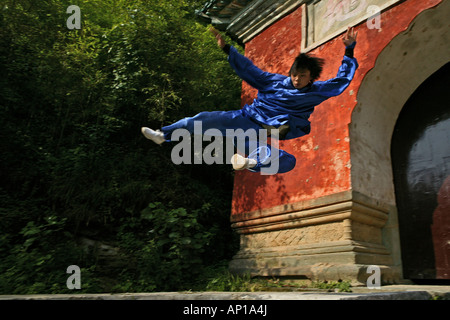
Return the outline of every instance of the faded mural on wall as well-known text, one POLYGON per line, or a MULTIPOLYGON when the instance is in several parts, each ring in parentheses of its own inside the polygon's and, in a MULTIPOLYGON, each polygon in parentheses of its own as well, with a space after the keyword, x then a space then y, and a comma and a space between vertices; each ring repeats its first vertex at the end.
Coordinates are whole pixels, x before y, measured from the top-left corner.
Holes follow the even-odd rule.
POLYGON ((325 42, 346 30, 347 26, 353 26, 365 20, 369 29, 375 28, 380 29, 381 23, 379 16, 381 11, 396 3, 401 0, 323 0, 319 1, 312 1, 307 3, 305 11, 307 24, 304 31, 307 36, 303 44, 303 48, 311 48, 319 45, 325 42))

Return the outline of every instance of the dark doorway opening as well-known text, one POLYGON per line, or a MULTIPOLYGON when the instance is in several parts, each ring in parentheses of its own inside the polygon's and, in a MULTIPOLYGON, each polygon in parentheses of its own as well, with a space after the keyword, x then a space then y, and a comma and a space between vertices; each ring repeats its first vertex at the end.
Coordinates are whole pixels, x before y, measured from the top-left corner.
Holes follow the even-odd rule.
POLYGON ((400 114, 395 127, 392 139, 391 151, 399 224, 404 279, 450 279, 450 125, 450 63, 447 63, 424 82, 407 101, 400 114))

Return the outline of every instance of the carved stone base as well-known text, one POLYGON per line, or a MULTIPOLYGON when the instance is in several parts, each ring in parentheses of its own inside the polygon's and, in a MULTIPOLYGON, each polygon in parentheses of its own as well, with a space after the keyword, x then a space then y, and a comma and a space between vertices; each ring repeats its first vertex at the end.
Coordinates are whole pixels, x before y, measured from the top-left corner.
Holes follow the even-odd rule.
POLYGON ((255 276, 299 276, 314 280, 350 280, 353 285, 364 285, 371 273, 367 273, 367 266, 374 265, 380 267, 382 283, 392 283, 401 281, 401 266, 391 253, 393 247, 389 240, 393 237, 383 231, 392 210, 387 206, 372 200, 362 195, 350 191, 309 201, 286 205, 266 210, 233 216, 233 227, 240 235, 240 250, 230 263, 230 271, 237 273, 249 273, 255 276))

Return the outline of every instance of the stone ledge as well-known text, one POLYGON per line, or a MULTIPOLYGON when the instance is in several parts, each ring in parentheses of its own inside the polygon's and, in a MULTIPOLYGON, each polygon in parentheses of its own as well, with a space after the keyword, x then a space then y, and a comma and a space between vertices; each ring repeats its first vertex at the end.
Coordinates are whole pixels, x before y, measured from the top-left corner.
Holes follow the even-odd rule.
POLYGON ((248 301, 269 300, 289 300, 293 301, 306 300, 429 300, 437 295, 446 299, 450 299, 450 287, 438 288, 422 288, 419 286, 414 286, 405 289, 405 286, 387 286, 379 289, 367 290, 364 292, 340 293, 328 292, 330 293, 318 293, 312 290, 311 292, 172 292, 150 293, 90 294, 57 294, 25 295, 0 295, 0 300, 106 300, 132 300, 179 301, 230 300, 248 301))
POLYGON ((349 280, 356 284, 364 284, 368 276, 366 272, 369 265, 378 265, 382 270, 382 284, 397 283, 402 279, 401 266, 393 257, 383 238, 383 229, 394 211, 392 207, 353 191, 348 191, 319 198, 246 213, 234 217, 232 226, 240 235, 240 249, 230 263, 230 271, 237 273, 249 273, 256 276, 300 276, 315 280, 349 280))
MULTIPOLYGON (((231 222, 236 224, 240 222, 245 222, 249 224, 256 224, 260 221, 272 221, 276 222, 282 220, 286 214, 295 214, 299 212, 309 212, 313 215, 321 212, 325 213, 336 210, 340 207, 348 208, 350 202, 359 211, 364 208, 363 212, 378 218, 384 220, 386 215, 392 210, 391 206, 352 190, 349 190, 338 193, 324 196, 318 198, 310 199, 264 209, 240 213, 233 213, 231 217, 231 222)), ((305 213, 302 215, 308 215, 305 213)))

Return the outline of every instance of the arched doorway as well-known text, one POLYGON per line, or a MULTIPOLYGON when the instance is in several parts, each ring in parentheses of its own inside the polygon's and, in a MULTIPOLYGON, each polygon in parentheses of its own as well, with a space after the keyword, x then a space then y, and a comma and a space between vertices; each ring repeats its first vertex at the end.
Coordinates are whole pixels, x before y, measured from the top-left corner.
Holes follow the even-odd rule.
POLYGON ((402 270, 402 249, 400 241, 398 216, 391 155, 391 144, 395 126, 403 107, 411 96, 423 82, 449 62, 450 52, 450 33, 448 29, 448 13, 450 9, 450 1, 445 1, 437 6, 421 13, 415 18, 406 31, 399 34, 389 43, 378 56, 375 66, 368 73, 363 80, 357 94, 357 104, 354 109, 349 127, 351 158, 351 172, 352 190, 363 194, 375 200, 390 206, 389 213, 389 219, 383 229, 383 243, 391 253, 395 266, 402 270))
POLYGON ((450 188, 447 186, 450 175, 450 109, 449 105, 450 97, 450 63, 448 63, 425 81, 410 97, 401 111, 394 130, 391 147, 394 181, 399 223, 399 227, 403 266, 403 277, 409 279, 450 279, 450 210, 448 202, 450 188))

